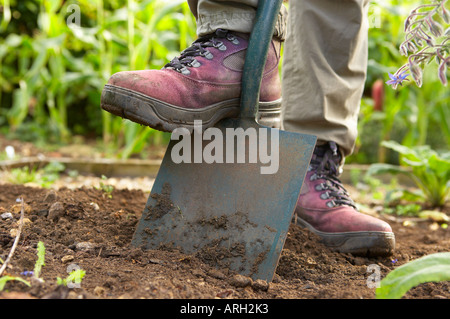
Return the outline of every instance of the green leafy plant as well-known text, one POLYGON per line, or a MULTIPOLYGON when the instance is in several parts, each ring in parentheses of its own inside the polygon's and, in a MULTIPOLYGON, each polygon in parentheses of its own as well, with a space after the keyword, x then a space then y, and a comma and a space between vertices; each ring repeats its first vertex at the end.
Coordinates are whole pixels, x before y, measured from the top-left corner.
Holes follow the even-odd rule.
POLYGON ((446 281, 450 280, 450 253, 446 252, 447 253, 436 253, 415 260, 401 266, 390 272, 380 283, 380 287, 376 289, 376 299, 399 299, 408 291, 412 288, 422 283, 446 281))
POLYGON ((384 213, 390 214, 394 214, 394 213, 399 216, 418 216, 422 210, 422 209, 421 205, 415 204, 409 204, 403 205, 397 204, 399 205, 395 205, 395 207, 387 207, 384 209, 384 213))
POLYGON ((35 278, 39 278, 43 266, 45 266, 45 250, 46 252, 45 246, 43 242, 39 241, 37 245, 37 254, 38 258, 35 264, 33 275, 35 278))
POLYGON ((60 175, 65 169, 64 164, 57 162, 53 161, 48 164, 41 169, 38 169, 36 166, 32 167, 24 167, 14 168, 10 170, 8 180, 12 183, 17 184, 36 183, 42 187, 47 188, 51 186, 55 181, 59 179, 60 175))
POLYGON ((17 184, 25 184, 27 183, 34 182, 38 179, 37 176, 37 170, 35 167, 31 168, 27 167, 20 167, 22 168, 17 168, 11 169, 9 178, 9 182, 17 184))
POLYGON ((84 270, 80 269, 75 269, 77 270, 74 270, 64 279, 57 277, 57 284, 60 285, 68 286, 68 284, 72 283, 76 284, 80 284, 86 273, 84 270))
POLYGON ((103 196, 105 196, 109 198, 112 198, 112 193, 114 190, 114 186, 110 185, 107 184, 102 181, 107 181, 107 177, 104 175, 101 176, 101 180, 99 183, 99 187, 95 187, 95 188, 100 190, 103 192, 103 196))
POLYGON ((420 190, 418 193, 411 194, 405 189, 403 193, 418 196, 434 207, 443 206, 447 200, 450 193, 450 152, 439 154, 428 146, 422 146, 408 147, 400 144, 394 141, 384 141, 382 145, 399 153, 400 166, 380 163, 371 165, 367 174, 375 175, 384 173, 399 174, 403 174, 411 178, 420 190))
MULTIPOLYGON (((45 246, 43 242, 39 241, 37 245, 37 254, 38 258, 35 264, 34 269, 34 270, 30 272, 25 272, 32 274, 34 278, 35 278, 42 281, 41 277, 40 279, 40 274, 43 266, 45 266, 45 246)), ((7 282, 12 281, 16 281, 21 282, 25 284, 30 287, 31 287, 31 283, 30 282, 19 277, 7 275, 5 276, 0 277, 0 291, 4 291, 3 290, 7 282)), ((3 264, 3 261, 0 260, 3 264)))
POLYGON ((149 69, 158 69, 182 50, 196 37, 195 21, 185 0, 168 1, 158 0, 143 1, 129 0, 106 1, 102 0, 95 1, 83 0, 74 1, 52 0, 30 1, 0 1, 0 129, 7 134, 43 143, 70 143, 74 133, 102 139, 101 144, 107 154, 124 158, 141 153, 144 148, 168 143, 170 135, 121 119, 101 110, 99 106, 102 89, 110 76, 118 71, 149 69), (78 9, 79 18, 76 23, 69 23, 73 17, 75 5, 78 9))

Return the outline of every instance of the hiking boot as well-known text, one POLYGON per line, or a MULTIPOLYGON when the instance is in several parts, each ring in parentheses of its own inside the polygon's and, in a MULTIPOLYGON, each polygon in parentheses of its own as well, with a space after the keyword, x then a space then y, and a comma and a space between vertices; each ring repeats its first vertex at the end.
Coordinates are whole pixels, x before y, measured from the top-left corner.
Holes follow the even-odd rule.
POLYGON ((341 157, 337 145, 333 142, 315 147, 310 165, 301 190, 294 216, 294 222, 308 229, 319 236, 325 245, 339 252, 367 256, 388 255, 393 252, 395 244, 395 237, 389 224, 374 217, 358 212, 355 203, 350 199, 349 195, 338 178, 341 157))
MULTIPOLYGON (((238 116, 240 107, 241 83, 242 73, 248 41, 248 35, 218 29, 215 33, 199 38, 189 47, 160 70, 127 71, 114 74, 104 88, 101 100, 101 107, 111 113, 158 130, 171 132, 178 127, 184 127, 192 131, 194 124, 194 120, 201 120, 204 129, 212 126, 220 120, 225 118, 238 116)), ((279 110, 281 106, 281 87, 278 70, 281 43, 273 40, 269 50, 267 62, 264 70, 260 94, 260 110, 279 110)))

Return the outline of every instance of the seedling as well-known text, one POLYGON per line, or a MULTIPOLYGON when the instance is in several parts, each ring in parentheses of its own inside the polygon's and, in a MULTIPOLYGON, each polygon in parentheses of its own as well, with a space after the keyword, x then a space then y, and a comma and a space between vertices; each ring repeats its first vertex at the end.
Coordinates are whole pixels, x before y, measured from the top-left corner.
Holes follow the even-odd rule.
POLYGON ((28 282, 24 280, 19 277, 9 276, 10 275, 2 276, 2 275, 6 268, 10 260, 14 253, 18 243, 23 224, 24 208, 24 202, 22 198, 19 198, 15 201, 23 203, 22 204, 20 223, 18 233, 15 239, 12 247, 8 256, 6 260, 4 262, 1 258, 0 260, 3 265, 0 269, 0 290, 1 292, 4 288, 5 284, 9 281, 14 280, 22 282, 30 286, 28 282))
POLYGON ((70 289, 72 284, 77 285, 81 284, 81 282, 86 273, 84 270, 80 269, 77 269, 73 271, 64 279, 57 277, 57 284, 60 285, 68 286, 70 289))
POLYGON ((104 175, 101 176, 100 186, 95 188, 100 190, 104 192, 103 196, 105 196, 109 198, 112 198, 112 193, 114 190, 114 186, 110 185, 108 185, 102 182, 103 181, 107 180, 107 177, 104 175))
POLYGON ((44 242, 39 241, 37 245, 37 254, 38 258, 35 264, 34 271, 34 277, 39 279, 40 274, 41 272, 42 266, 45 266, 45 247, 43 243, 44 242))
POLYGON ((11 183, 18 184, 35 183, 45 188, 50 187, 55 181, 59 179, 60 173, 64 171, 65 167, 62 163, 56 162, 51 162, 42 169, 38 169, 37 167, 27 167, 15 168, 11 169, 10 174, 8 178, 11 183))
MULTIPOLYGON (((36 278, 40 280, 39 276, 42 268, 45 264, 45 247, 43 243, 39 242, 37 247, 37 251, 38 259, 35 264, 34 271, 30 272, 25 272, 31 274, 36 278)), ((30 287, 31 287, 31 283, 19 277, 6 275, 7 276, 4 276, 0 277, 0 291, 4 291, 3 290, 7 282, 12 281, 18 281, 23 283, 30 287)), ((3 260, 0 259, 0 260, 3 264, 3 260)))

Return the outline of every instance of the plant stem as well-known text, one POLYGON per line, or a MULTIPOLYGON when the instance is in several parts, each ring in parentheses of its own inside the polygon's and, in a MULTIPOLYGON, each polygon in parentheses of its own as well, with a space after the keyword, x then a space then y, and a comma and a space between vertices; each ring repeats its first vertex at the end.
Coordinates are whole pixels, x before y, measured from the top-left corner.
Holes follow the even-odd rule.
POLYGON ((10 252, 7 258, 0 269, 0 275, 1 277, 6 268, 15 251, 18 244, 19 240, 22 230, 23 226, 24 210, 24 201, 22 197, 21 200, 20 198, 22 204, 21 209, 21 213, 19 222, 19 226, 17 234, 12 247, 11 248, 10 252))

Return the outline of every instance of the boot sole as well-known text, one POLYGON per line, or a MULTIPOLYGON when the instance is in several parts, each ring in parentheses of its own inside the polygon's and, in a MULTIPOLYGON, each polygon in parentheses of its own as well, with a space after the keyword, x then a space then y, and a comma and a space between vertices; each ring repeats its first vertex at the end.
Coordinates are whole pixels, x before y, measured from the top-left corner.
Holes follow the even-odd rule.
POLYGON ((320 237, 323 244, 333 250, 342 253, 348 253, 359 256, 366 256, 370 257, 379 256, 387 256, 392 255, 395 247, 395 237, 394 233, 390 232, 364 231, 337 233, 333 233, 323 232, 316 229, 311 225, 297 216, 294 220, 294 223, 304 228, 306 228, 320 237))
MULTIPOLYGON (((101 102, 101 108, 113 114, 140 124, 145 125, 160 131, 171 132, 177 128, 183 127, 192 132, 194 128, 194 121, 201 120, 203 129, 213 126, 222 119, 231 117, 235 117, 239 115, 240 105, 240 99, 232 99, 215 104, 199 109, 189 109, 183 108, 158 100, 135 91, 111 85, 106 85, 102 91, 101 102)), ((274 110, 279 109, 281 104, 281 100, 263 104, 263 110, 269 110, 272 105, 274 110)))

